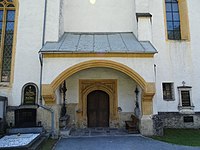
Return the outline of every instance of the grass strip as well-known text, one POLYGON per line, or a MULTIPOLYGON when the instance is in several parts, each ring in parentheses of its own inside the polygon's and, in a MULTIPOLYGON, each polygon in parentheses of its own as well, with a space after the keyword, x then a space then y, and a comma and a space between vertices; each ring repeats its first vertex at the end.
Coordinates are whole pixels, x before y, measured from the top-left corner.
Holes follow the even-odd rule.
POLYGON ((200 129, 164 129, 164 136, 154 136, 151 138, 158 140, 166 142, 180 145, 193 146, 200 146, 200 129))
POLYGON ((51 150, 56 142, 57 142, 58 139, 54 139, 48 138, 50 139, 45 140, 41 147, 40 146, 40 150, 51 150))

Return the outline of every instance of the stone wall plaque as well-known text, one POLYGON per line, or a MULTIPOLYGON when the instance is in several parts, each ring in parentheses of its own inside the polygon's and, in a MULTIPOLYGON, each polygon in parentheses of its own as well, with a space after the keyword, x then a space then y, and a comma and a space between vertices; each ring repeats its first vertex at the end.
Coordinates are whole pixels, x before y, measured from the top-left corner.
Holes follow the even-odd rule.
POLYGON ((29 83, 25 85, 24 86, 22 90, 22 101, 23 105, 35 105, 37 101, 38 93, 37 87, 36 85, 32 83, 29 83))

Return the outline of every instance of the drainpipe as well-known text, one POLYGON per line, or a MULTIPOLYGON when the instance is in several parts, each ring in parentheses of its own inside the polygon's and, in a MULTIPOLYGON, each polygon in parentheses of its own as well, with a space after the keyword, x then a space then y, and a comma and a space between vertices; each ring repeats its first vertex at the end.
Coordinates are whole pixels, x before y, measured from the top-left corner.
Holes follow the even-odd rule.
MULTIPOLYGON (((42 104, 42 77, 43 73, 42 75, 43 71, 43 55, 40 50, 39 54, 40 66, 41 64, 40 69, 40 87, 39 85, 40 93, 39 91, 40 96, 38 106, 50 112, 51 114, 51 136, 54 137, 55 137, 55 133, 54 130, 55 132, 54 121, 54 110, 52 108, 46 107, 46 106, 42 104)), ((45 40, 46 24, 46 16, 47 4, 47 0, 45 0, 44 14, 43 23, 43 27, 42 42, 42 48, 44 45, 45 40)))
POLYGON ((39 95, 40 93, 39 104, 42 105, 42 77, 43 73, 42 75, 43 69, 43 56, 41 52, 39 52, 40 68, 40 86, 39 87, 40 91, 39 95))
POLYGON ((47 5, 47 0, 45 0, 44 12, 43 25, 43 29, 42 42, 42 46, 44 46, 45 39, 46 27, 46 19, 47 5))

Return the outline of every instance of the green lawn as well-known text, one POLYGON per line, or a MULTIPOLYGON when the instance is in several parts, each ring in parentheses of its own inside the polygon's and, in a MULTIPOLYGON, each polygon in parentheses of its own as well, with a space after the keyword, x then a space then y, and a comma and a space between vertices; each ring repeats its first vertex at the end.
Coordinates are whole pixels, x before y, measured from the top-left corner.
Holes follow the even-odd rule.
POLYGON ((170 143, 178 144, 179 145, 196 146, 200 146, 200 129, 165 129, 164 132, 164 136, 160 137, 162 136, 154 136, 151 138, 158 140, 170 143))
POLYGON ((50 138, 48 139, 44 142, 39 150, 51 150, 56 142, 57 142, 57 139, 52 139, 50 138))

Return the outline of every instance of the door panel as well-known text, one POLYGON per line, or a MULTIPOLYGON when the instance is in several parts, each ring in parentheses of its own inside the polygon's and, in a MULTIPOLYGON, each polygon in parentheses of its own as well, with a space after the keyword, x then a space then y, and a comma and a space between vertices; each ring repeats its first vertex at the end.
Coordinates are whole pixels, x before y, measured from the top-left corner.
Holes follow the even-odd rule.
POLYGON ((103 91, 97 90, 98 91, 94 91, 89 94, 88 93, 87 100, 87 111, 88 123, 88 127, 109 127, 109 95, 103 91))

